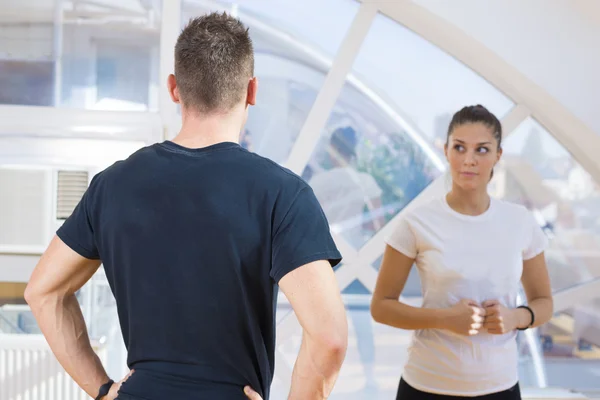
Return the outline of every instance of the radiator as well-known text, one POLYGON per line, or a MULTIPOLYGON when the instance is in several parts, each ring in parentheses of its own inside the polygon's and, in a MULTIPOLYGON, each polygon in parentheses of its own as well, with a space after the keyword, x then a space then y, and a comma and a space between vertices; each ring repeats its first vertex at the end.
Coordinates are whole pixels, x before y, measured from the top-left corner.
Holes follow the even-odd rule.
POLYGON ((0 400, 89 400, 89 396, 75 384, 73 380, 60 365, 51 351, 43 335, 15 334, 0 334, 0 400))

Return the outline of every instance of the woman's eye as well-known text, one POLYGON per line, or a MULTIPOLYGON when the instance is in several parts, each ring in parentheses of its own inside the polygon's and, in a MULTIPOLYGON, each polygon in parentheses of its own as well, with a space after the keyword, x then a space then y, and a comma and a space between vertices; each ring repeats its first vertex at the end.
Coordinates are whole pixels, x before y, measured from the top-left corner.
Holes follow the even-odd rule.
POLYGON ((478 151, 481 153, 485 153, 489 152, 489 149, 485 147, 482 147, 478 148, 478 151))
POLYGON ((461 145, 455 145, 454 148, 455 150, 460 151, 464 150, 464 147, 461 145))

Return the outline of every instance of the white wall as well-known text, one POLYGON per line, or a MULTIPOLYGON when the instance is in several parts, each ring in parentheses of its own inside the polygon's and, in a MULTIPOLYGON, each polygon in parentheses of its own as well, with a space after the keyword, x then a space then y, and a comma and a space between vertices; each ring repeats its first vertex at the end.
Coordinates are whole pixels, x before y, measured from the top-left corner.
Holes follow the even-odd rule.
POLYGON ((596 0, 524 0, 412 0, 452 23, 492 50, 545 90, 554 97, 591 128, 600 135, 600 118, 594 117, 600 107, 600 49, 600 2, 596 0))

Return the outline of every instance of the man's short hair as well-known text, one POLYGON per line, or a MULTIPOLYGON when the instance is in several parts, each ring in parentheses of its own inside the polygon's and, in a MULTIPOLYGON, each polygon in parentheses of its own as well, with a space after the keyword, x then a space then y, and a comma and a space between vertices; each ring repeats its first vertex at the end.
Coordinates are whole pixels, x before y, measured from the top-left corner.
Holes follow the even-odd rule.
POLYGON ((356 132, 351 126, 344 127, 338 128, 332 133, 330 140, 330 146, 341 155, 346 158, 351 158, 356 156, 357 136, 356 132))
POLYGON ((211 13, 191 20, 180 34, 175 47, 175 75, 180 97, 183 105, 201 112, 227 112, 246 97, 249 80, 254 76, 254 62, 253 45, 246 27, 237 19, 232 17, 225 13, 211 13))

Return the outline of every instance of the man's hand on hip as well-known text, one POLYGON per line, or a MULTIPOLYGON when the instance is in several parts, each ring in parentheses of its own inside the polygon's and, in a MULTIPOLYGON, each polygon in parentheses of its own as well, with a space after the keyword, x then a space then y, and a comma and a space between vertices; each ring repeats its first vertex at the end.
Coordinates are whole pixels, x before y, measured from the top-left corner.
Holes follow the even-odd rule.
POLYGON ((244 392, 249 400, 263 400, 262 397, 249 386, 247 386, 244 388, 244 392))
POLYGON ((134 372, 134 370, 131 370, 121 381, 117 382, 114 383, 111 387, 108 394, 101 399, 103 400, 112 400, 116 399, 119 393, 121 386, 134 372))

